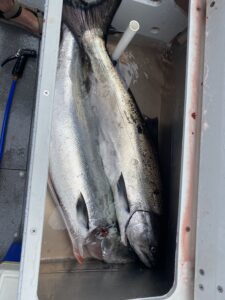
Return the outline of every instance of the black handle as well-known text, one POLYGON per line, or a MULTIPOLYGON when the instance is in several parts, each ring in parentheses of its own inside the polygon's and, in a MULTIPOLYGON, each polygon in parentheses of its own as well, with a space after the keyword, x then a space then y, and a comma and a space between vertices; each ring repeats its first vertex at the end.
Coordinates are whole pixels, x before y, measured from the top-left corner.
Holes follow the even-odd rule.
POLYGON ((25 69, 25 67, 27 60, 27 56, 21 56, 16 62, 13 68, 12 73, 13 76, 18 78, 22 77, 24 69, 25 69))
POLYGON ((22 77, 25 67, 27 61, 29 57, 31 57, 35 58, 37 55, 36 50, 28 49, 19 49, 16 54, 16 55, 8 57, 2 64, 1 66, 3 66, 9 62, 16 59, 16 62, 13 68, 12 73, 13 77, 19 78, 22 77))

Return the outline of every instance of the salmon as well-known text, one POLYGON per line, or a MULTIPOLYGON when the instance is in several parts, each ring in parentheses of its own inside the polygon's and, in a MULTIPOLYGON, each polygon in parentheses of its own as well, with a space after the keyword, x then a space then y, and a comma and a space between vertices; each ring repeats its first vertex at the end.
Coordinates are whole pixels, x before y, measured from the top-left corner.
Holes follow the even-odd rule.
POLYGON ((105 39, 108 27, 121 1, 117 0, 83 1, 64 0, 63 19, 73 34, 79 45, 80 50, 84 55, 90 66, 86 82, 88 87, 88 93, 91 115, 95 120, 97 131, 97 137, 96 144, 98 144, 103 168, 111 189, 120 231, 121 241, 124 246, 131 247, 146 266, 151 267, 155 265, 159 251, 159 226, 163 203, 162 186, 158 158, 152 141, 147 132, 144 120, 134 100, 126 90, 106 50, 105 39))

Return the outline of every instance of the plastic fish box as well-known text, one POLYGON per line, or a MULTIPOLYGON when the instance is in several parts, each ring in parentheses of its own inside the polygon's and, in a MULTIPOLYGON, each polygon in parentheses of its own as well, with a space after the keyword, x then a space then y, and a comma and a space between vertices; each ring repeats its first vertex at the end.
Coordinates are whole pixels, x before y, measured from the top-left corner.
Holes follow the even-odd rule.
MULTIPOLYGON (((143 114, 151 118, 157 118, 159 123, 158 133, 160 161, 165 193, 164 206, 164 215, 163 250, 158 268, 151 270, 139 264, 121 265, 109 265, 94 261, 88 261, 81 265, 74 260, 66 230, 49 195, 45 202, 48 162, 48 154, 45 147, 49 141, 51 124, 50 120, 53 99, 60 26, 61 0, 56 7, 54 0, 49 0, 46 4, 46 16, 39 68, 39 78, 32 143, 25 224, 18 299, 35 299, 37 292, 39 299, 77 299, 81 300, 98 299, 176 299, 193 300, 194 284, 194 263, 196 219, 197 169, 199 142, 199 123, 197 117, 200 109, 198 100, 201 96, 202 64, 201 54, 203 50, 205 1, 190 0, 188 17, 184 1, 165 0, 160 1, 150 0, 123 1, 112 24, 119 31, 123 31, 130 18, 138 20, 142 26, 141 34, 136 37, 121 58, 118 68, 126 80, 143 114)), ((109 53, 120 39, 120 34, 109 36, 108 41, 109 53)))
POLYGON ((18 286, 19 272, 19 264, 11 263, 4 263, 0 265, 0 299, 3 300, 12 300, 16 299, 18 286))

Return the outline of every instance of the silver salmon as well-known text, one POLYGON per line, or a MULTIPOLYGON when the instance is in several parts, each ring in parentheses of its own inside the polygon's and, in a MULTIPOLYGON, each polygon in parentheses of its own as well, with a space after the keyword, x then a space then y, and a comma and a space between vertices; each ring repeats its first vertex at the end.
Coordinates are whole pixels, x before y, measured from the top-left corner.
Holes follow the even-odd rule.
POLYGON ((125 89, 123 84, 107 53, 104 39, 107 28, 111 22, 113 16, 121 1, 115 0, 88 1, 85 5, 82 1, 64 0, 63 19, 74 35, 78 42, 82 51, 86 53, 90 63, 92 71, 89 75, 89 97, 93 114, 97 122, 98 132, 98 142, 103 165, 112 190, 120 229, 121 239, 124 245, 130 245, 144 264, 149 267, 154 266, 157 259, 159 244, 159 224, 162 211, 162 186, 157 156, 152 142, 147 133, 143 119, 134 101, 125 89))
POLYGON ((64 26, 62 36, 56 82, 51 139, 50 149, 49 184, 51 193, 61 212, 69 233, 72 242, 74 254, 78 261, 82 262, 84 258, 91 257, 111 263, 123 263, 131 260, 130 251, 128 248, 121 244, 119 233, 116 223, 116 215, 111 187, 107 178, 104 172, 104 167, 99 152, 97 126, 94 115, 92 113, 91 105, 87 93, 86 82, 86 74, 88 70, 88 65, 85 69, 85 61, 80 54, 80 50, 74 38, 68 29, 64 26))

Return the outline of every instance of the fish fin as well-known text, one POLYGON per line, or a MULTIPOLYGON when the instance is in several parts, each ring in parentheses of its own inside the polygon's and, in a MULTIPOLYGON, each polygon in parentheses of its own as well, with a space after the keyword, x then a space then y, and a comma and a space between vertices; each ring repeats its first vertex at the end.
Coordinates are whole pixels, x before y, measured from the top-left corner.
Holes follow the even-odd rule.
POLYGON ((76 204, 76 208, 77 220, 80 225, 81 226, 88 231, 89 229, 89 219, 88 212, 85 200, 84 199, 82 193, 80 193, 80 195, 78 199, 76 204))
POLYGON ((156 148, 157 150, 158 148, 158 131, 159 125, 158 118, 150 118, 146 116, 144 116, 145 123, 145 127, 147 132, 151 139, 153 143, 156 148))
POLYGON ((122 172, 117 183, 117 187, 118 193, 122 201, 123 207, 127 213, 130 213, 130 208, 127 196, 126 188, 124 178, 122 172))
POLYGON ((124 179, 122 172, 116 184, 116 186, 113 191, 114 193, 114 197, 116 213, 119 225, 121 240, 124 245, 127 245, 127 240, 126 236, 125 227, 130 215, 130 207, 129 202, 127 196, 126 187, 124 179))
POLYGON ((73 251, 75 257, 79 264, 83 264, 84 261, 84 257, 83 257, 78 253, 75 251, 73 251))
POLYGON ((84 3, 84 1, 64 0, 63 11, 63 20, 77 39, 79 43, 80 42, 85 31, 92 29, 101 30, 103 35, 105 35, 110 25, 114 15, 122 0, 96 0, 89 3, 84 3))
MULTIPOLYGON (((83 263, 84 259, 84 253, 83 244, 79 238, 75 240, 74 239, 74 228, 72 224, 68 221, 69 219, 67 216, 67 211, 62 208, 62 204, 59 196, 51 178, 50 174, 49 173, 48 182, 48 189, 53 200, 59 211, 66 226, 72 245, 74 255, 76 259, 80 264, 83 263)), ((79 224, 82 229, 82 233, 85 237, 87 235, 89 226, 88 215, 85 201, 82 194, 80 192, 80 196, 78 198, 76 206, 77 218, 77 220, 79 224)))
POLYGON ((51 196, 53 200, 57 207, 59 204, 59 198, 53 184, 53 182, 49 173, 48 180, 48 188, 50 195, 51 196))
POLYGON ((55 205, 61 216, 66 227, 68 228, 68 226, 66 218, 64 214, 64 212, 61 206, 61 200, 57 192, 57 190, 53 183, 53 181, 49 172, 47 185, 49 193, 55 205))

